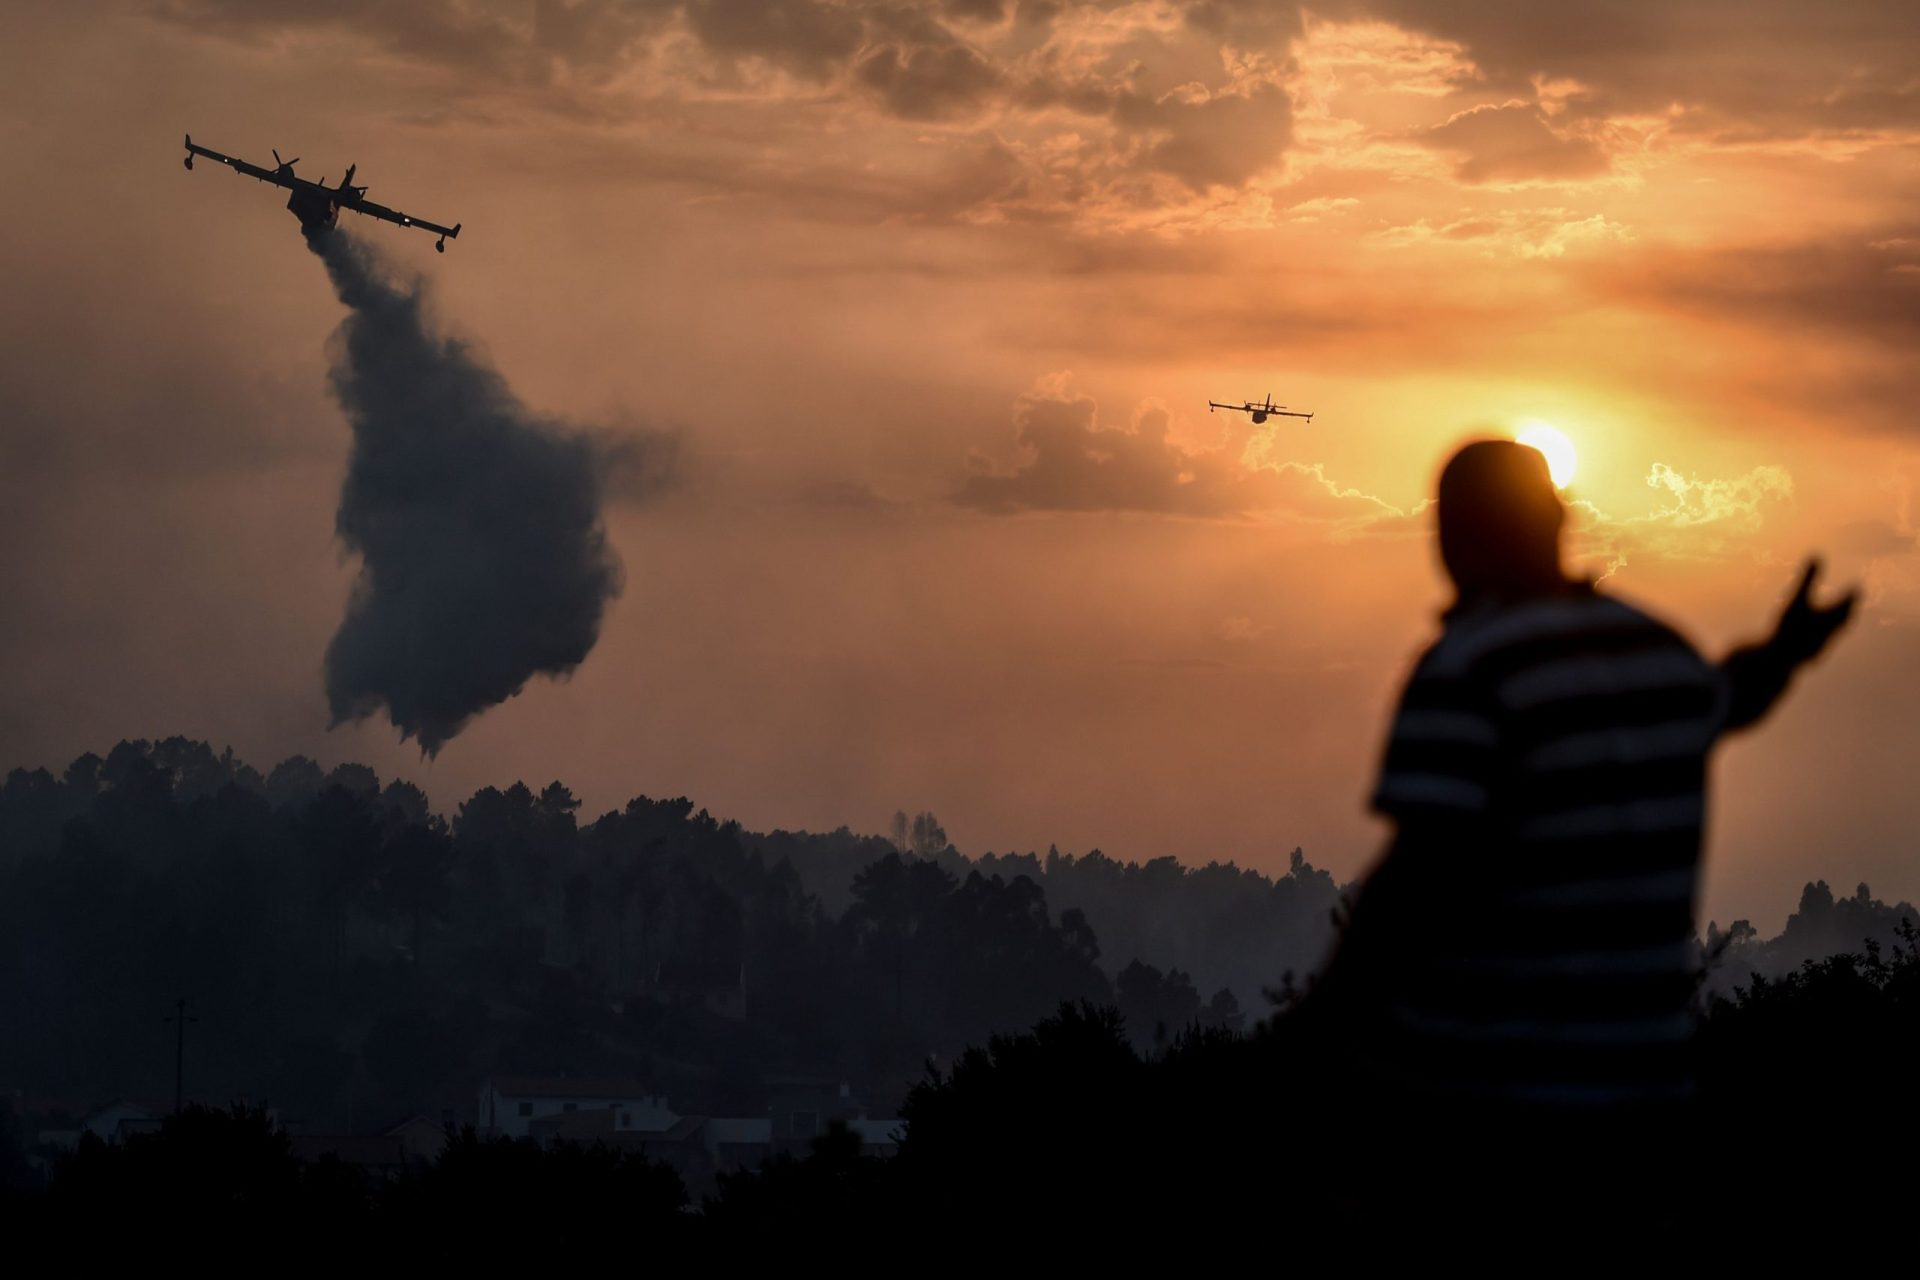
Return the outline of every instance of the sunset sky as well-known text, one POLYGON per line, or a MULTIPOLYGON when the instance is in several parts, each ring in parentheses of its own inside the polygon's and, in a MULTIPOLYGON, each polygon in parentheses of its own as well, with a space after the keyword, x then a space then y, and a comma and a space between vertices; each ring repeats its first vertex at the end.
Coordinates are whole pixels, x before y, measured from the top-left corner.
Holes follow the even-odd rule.
POLYGON ((1768 725, 1720 755, 1703 916, 1776 929, 1807 879, 1919 898, 1920 572, 1911 490, 1920 476, 1920 21, 1893 0, 1495 3, 1017 3, 174 0, 0 8, 0 161, 9 177, 0 283, 0 767, 63 763, 125 737, 202 736, 263 766, 295 752, 413 778, 445 809, 482 784, 565 779, 596 814, 635 794, 682 795, 751 827, 883 829, 894 809, 933 809, 963 851, 1060 848, 1283 868, 1292 847, 1344 877, 1365 867, 1385 832, 1362 808, 1395 692, 1446 600, 1422 503, 1453 444, 1546 421, 1575 444, 1576 562, 1717 653, 1763 631, 1808 551, 1867 592, 1860 620, 1768 725), (614 478, 607 521, 626 579, 593 654, 568 681, 536 680, 426 760, 382 718, 330 729, 319 669, 354 575, 332 532, 349 437, 325 377, 341 307, 274 190, 179 156, 183 132, 211 148, 337 180, 350 161, 374 198, 465 229, 441 258, 427 235, 342 217, 402 269, 426 272, 440 325, 477 345, 533 410, 676 460, 664 493, 614 478), (1263 426, 1205 405, 1266 395, 1317 416, 1263 426))

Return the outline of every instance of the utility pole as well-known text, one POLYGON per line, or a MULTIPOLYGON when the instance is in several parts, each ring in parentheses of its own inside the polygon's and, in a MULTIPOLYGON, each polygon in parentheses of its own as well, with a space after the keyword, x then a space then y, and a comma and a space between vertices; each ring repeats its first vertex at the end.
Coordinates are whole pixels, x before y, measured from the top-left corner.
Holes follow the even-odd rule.
POLYGON ((182 1108, 183 1095, 184 1037, 186 1023, 199 1021, 198 1017, 190 1017, 185 1013, 187 1001, 184 996, 176 1000, 176 1014, 163 1019, 163 1023, 171 1023, 176 1025, 176 1084, 174 1113, 178 1114, 182 1108))

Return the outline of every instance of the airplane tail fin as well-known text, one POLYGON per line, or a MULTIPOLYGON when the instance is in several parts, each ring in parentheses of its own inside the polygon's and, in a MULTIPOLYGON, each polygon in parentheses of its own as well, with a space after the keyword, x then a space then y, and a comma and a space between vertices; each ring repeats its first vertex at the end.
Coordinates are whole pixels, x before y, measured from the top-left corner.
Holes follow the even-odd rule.
POLYGON ((456 222, 455 226, 449 234, 453 237, 457 239, 462 224, 456 222))

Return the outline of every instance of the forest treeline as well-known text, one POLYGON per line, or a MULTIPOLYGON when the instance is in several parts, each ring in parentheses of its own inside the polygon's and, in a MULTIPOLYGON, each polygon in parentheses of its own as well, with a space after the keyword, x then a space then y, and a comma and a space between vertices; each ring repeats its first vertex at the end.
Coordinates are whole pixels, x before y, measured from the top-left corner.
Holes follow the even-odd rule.
POLYGON ((0 1017, 0 1086, 75 1103, 172 1095, 174 1042, 161 1017, 184 995, 194 1016, 185 1072, 190 1098, 266 1102, 287 1119, 337 1130, 411 1114, 470 1116, 480 1081, 490 1073, 626 1077, 648 1081, 685 1114, 764 1115, 763 1076, 810 1073, 856 1081, 880 1109, 896 1103, 926 1062, 1043 1017, 1062 1000, 1120 1004, 1139 1028, 1237 1024, 1243 1014, 1230 994, 1200 993, 1183 972, 1106 954, 1085 911, 1052 909, 1035 880, 903 854, 883 840, 831 909, 768 843, 679 799, 641 799, 587 821, 565 786, 483 788, 442 817, 416 787, 350 763, 328 771, 298 756, 264 773, 199 741, 125 742, 54 772, 16 768, 0 787, 0 1017))
POLYGON ((1334 913, 1341 901, 1341 888, 1330 873, 1313 866, 1297 848, 1290 853, 1288 871, 1276 876, 1218 860, 1191 869, 1169 855, 1141 862, 1121 862, 1096 849, 1079 856, 1059 852, 965 855, 953 846, 933 813, 911 817, 898 812, 887 836, 859 836, 845 829, 823 834, 776 832, 746 839, 770 859, 790 862, 830 911, 850 904, 856 879, 868 864, 892 851, 937 864, 961 879, 973 872, 1036 884, 1056 910, 1078 910, 1098 928, 1104 955, 1122 967, 1136 960, 1175 971, 1198 993, 1216 995, 1223 990, 1243 1009, 1262 1009, 1264 992, 1303 978, 1320 964, 1332 942, 1334 913))
MULTIPOLYGON (((172 1096, 174 1031, 161 1020, 184 995, 193 1015, 185 1075, 190 1099, 267 1103, 288 1120, 342 1132, 411 1114, 471 1116, 477 1085, 489 1073, 628 1076, 648 1081, 685 1114, 764 1115, 769 1073, 832 1076, 857 1082, 884 1114, 926 1070, 1069 1005, 1116 1009, 1131 1051, 1147 1051, 1187 1030, 1246 1031, 1268 1010, 1260 992, 1303 980, 1330 942, 1341 887, 1297 852, 1279 877, 1224 864, 1122 863, 1099 854, 961 855, 931 814, 898 817, 888 834, 749 832, 678 799, 645 799, 590 819, 565 786, 483 788, 443 816, 416 787, 351 763, 329 770, 298 756, 264 772, 198 741, 175 738, 84 755, 59 772, 16 768, 0 786, 0 1026, 0 1087, 78 1103, 172 1096)), ((1861 892, 1840 900, 1811 885, 1785 934, 1764 942, 1742 923, 1704 939, 1722 974, 1786 974, 1808 958, 1893 942, 1901 913, 1861 892)))

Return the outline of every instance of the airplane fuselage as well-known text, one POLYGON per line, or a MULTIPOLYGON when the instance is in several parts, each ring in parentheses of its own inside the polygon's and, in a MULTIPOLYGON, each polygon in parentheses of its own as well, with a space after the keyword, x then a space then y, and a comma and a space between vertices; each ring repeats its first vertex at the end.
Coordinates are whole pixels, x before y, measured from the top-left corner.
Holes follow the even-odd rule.
POLYGON ((338 205, 332 198, 312 188, 303 187, 292 190, 286 206, 300 221, 304 229, 311 230, 329 229, 337 223, 338 205))

